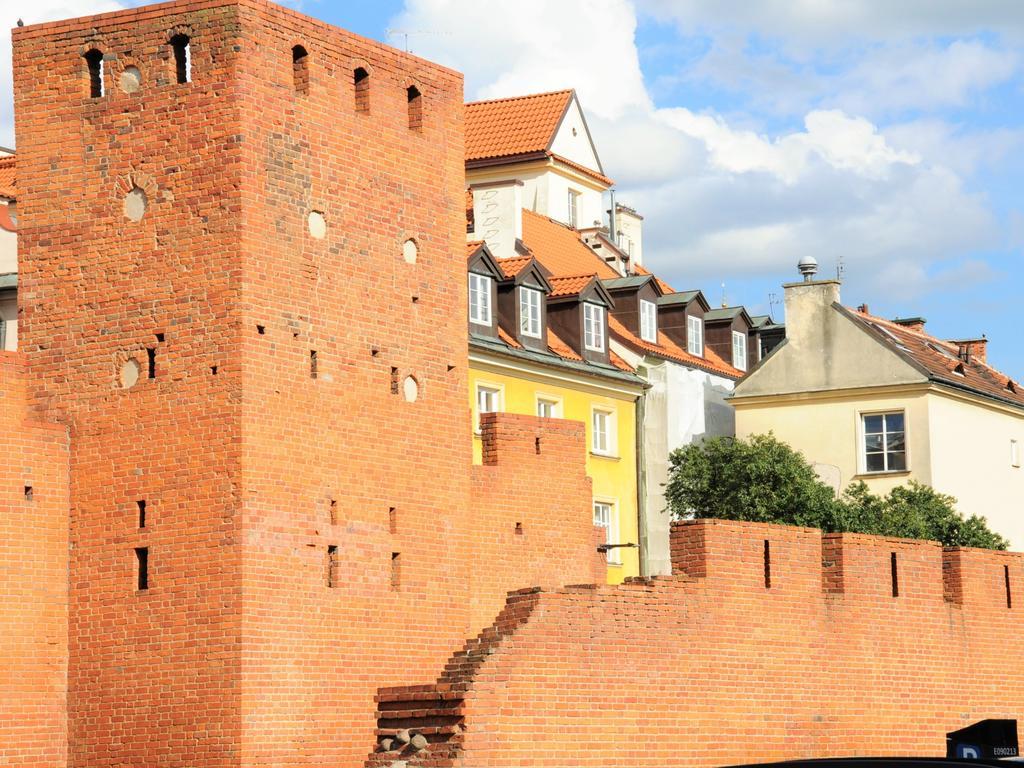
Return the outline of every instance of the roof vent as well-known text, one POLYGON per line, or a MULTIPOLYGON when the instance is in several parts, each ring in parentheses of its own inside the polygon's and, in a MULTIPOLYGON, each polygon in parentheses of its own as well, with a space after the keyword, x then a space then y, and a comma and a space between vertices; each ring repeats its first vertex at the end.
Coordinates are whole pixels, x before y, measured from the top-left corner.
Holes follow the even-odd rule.
POLYGON ((818 261, 812 256, 803 256, 798 264, 798 269, 803 277, 805 282, 810 282, 817 273, 818 271, 818 261))

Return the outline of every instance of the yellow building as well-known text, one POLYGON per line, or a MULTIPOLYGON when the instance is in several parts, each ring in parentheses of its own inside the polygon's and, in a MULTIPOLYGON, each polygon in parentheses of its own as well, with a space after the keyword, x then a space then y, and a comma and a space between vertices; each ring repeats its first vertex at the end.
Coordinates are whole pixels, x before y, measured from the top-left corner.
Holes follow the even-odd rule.
MULTIPOLYGON (((607 543, 614 546, 608 550, 608 582, 617 584, 627 577, 640 575, 638 509, 637 405, 645 386, 626 363, 608 348, 607 316, 611 301, 597 276, 551 278, 532 256, 495 260, 484 243, 471 243, 468 248, 470 349, 469 399, 476 422, 481 412, 508 412, 579 421, 586 425, 587 471, 593 482, 594 523, 607 528, 607 543), (570 331, 555 332, 554 327, 565 329, 579 327, 581 335, 574 338, 570 331)), ((480 435, 474 435, 474 461, 481 463, 480 435)))
POLYGON ((913 479, 958 498, 958 511, 986 517, 991 527, 1010 541, 1012 550, 1024 547, 1024 516, 1019 507, 1024 488, 1021 448, 1024 443, 1024 388, 987 364, 985 339, 941 340, 926 333, 923 318, 887 320, 870 315, 866 307, 851 310, 839 304, 839 284, 834 281, 809 281, 785 286, 786 340, 737 385, 732 400, 736 410, 737 437, 771 432, 803 453, 821 477, 840 490, 860 480, 880 495, 913 479))

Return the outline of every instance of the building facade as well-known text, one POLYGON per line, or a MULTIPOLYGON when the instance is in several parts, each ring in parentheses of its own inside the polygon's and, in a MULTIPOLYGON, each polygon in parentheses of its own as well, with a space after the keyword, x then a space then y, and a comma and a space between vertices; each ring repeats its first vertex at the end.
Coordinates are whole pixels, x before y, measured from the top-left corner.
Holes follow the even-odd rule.
POLYGON ((985 339, 943 340, 927 335, 922 318, 890 321, 870 315, 865 306, 853 311, 840 304, 840 285, 834 281, 813 281, 785 285, 787 339, 738 385, 731 401, 736 410, 737 436, 771 432, 800 451, 838 491, 860 479, 878 494, 914 479, 957 498, 959 512, 987 517, 991 527, 1009 540, 1012 548, 1024 548, 1024 515, 1016 502, 1024 491, 1020 446, 1024 443, 1024 395, 1017 383, 987 364, 985 339))
POLYGON ((0 351, 17 349, 17 218, 16 195, 16 159, 12 151, 0 147, 0 351))

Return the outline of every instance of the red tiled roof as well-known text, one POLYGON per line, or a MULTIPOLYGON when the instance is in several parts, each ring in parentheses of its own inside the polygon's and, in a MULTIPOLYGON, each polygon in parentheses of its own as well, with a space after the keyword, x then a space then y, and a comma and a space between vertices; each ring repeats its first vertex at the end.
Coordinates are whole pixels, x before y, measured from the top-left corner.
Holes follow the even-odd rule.
POLYGON ((1024 387, 1018 387, 1009 377, 971 355, 968 361, 960 360, 958 345, 900 325, 887 320, 843 307, 844 312, 856 321, 876 331, 876 336, 891 349, 905 358, 909 358, 932 379, 1024 407, 1024 387))
POLYGON ((468 241, 466 244, 466 254, 467 258, 471 255, 484 244, 484 241, 468 241))
POLYGON ((499 327, 498 332, 499 339, 510 347, 518 349, 523 349, 522 345, 511 335, 509 334, 503 329, 499 327))
MULTIPOLYGON (((655 275, 655 280, 664 295, 675 293, 677 292, 666 282, 659 277, 655 275)), ((651 275, 654 274, 641 265, 633 265, 633 273, 640 275, 651 275)))
POLYGON ((584 359, 577 353, 565 342, 549 328, 547 331, 547 342, 549 350, 554 354, 565 359, 579 362, 584 359))
POLYGON ((531 262, 532 256, 521 256, 519 257, 511 257, 503 259, 498 259, 497 262, 501 268, 506 278, 512 278, 519 274, 522 269, 531 262))
POLYGON ((594 253, 592 249, 583 242, 578 231, 570 227, 540 214, 524 209, 522 222, 524 243, 547 270, 554 276, 577 276, 583 274, 595 274, 601 279, 621 277, 618 273, 594 253))
POLYGON ((0 156, 0 197, 16 199, 16 155, 0 156))
POLYGON ((548 151, 546 156, 563 163, 576 170, 592 177, 609 187, 615 184, 614 180, 595 170, 557 154, 548 151))
MULTIPOLYGON (((575 362, 583 362, 583 358, 578 354, 552 330, 547 329, 547 345, 550 352, 563 359, 575 362)), ((627 373, 635 373, 635 369, 614 352, 610 352, 610 361, 613 366, 627 373)), ((498 332, 499 339, 508 346, 514 349, 523 349, 522 345, 511 335, 499 327, 498 332)), ((594 374, 600 374, 599 370, 595 369, 594 374)))
POLYGON ((612 365, 626 372, 634 373, 637 371, 617 354, 613 351, 609 351, 609 358, 612 365))
POLYGON ((590 284, 596 276, 592 274, 586 275, 566 276, 549 278, 549 282, 552 288, 549 298, 555 298, 576 295, 590 284))
POLYGON ((658 332, 658 344, 653 344, 641 339, 626 328, 618 319, 610 315, 608 319, 610 332, 624 343, 638 351, 652 354, 707 371, 737 379, 743 376, 742 372, 727 363, 709 347, 705 346, 705 354, 703 358, 692 355, 677 345, 662 332, 658 332))
POLYGON ((465 104, 465 159, 469 161, 511 156, 547 151, 573 94, 570 89, 555 92, 469 103, 465 104))

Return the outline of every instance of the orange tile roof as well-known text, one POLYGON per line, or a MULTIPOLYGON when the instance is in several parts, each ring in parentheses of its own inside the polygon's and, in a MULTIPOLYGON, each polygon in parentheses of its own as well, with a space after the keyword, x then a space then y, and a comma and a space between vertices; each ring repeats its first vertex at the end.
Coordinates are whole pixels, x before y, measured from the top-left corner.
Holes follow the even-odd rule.
POLYGON ((466 244, 466 254, 467 258, 477 251, 481 246, 485 244, 483 240, 479 241, 468 241, 466 244))
POLYGON ((573 94, 572 89, 554 92, 470 103, 465 104, 465 159, 469 161, 511 156, 547 151, 573 94))
POLYGON ((959 359, 959 345, 939 339, 921 331, 915 331, 887 320, 843 307, 844 312, 858 322, 876 331, 876 336, 891 349, 904 358, 908 358, 927 374, 930 379, 973 391, 979 394, 1007 401, 1014 405, 1024 407, 1024 386, 1019 386, 1007 376, 973 356, 967 361, 959 359))
POLYGON ((615 184, 614 180, 604 175, 596 170, 575 162, 563 156, 548 151, 546 156, 563 163, 576 170, 592 177, 609 187, 615 184))
POLYGON ((556 298, 575 295, 579 293, 588 285, 593 281, 596 275, 592 274, 586 275, 566 276, 549 278, 549 282, 552 288, 549 298, 556 298))
MULTIPOLYGON (((666 282, 659 277, 655 275, 655 280, 664 295, 675 293, 677 292, 666 282)), ((650 275, 654 274, 641 265, 635 265, 632 267, 634 274, 643 275, 650 275)))
POLYGON ((623 371, 631 373, 635 373, 636 369, 629 365, 626 361, 613 351, 609 351, 609 357, 611 364, 623 371))
POLYGON ((531 262, 533 256, 522 256, 518 257, 512 257, 501 259, 497 259, 497 262, 501 268, 506 278, 511 278, 516 276, 527 265, 531 262))
POLYGON ((718 374, 737 379, 743 376, 743 372, 727 363, 709 347, 705 347, 703 358, 692 355, 672 341, 662 332, 658 331, 658 344, 653 344, 641 339, 630 331, 614 316, 609 315, 608 319, 610 332, 624 343, 640 352, 648 353, 718 374))
POLYGON ((524 208, 522 222, 524 243, 547 270, 555 277, 572 275, 595 274, 601 279, 621 277, 615 270, 594 253, 592 249, 583 242, 578 232, 569 226, 524 208))
MULTIPOLYGON (((547 329, 547 345, 550 352, 563 359, 574 362, 584 362, 583 358, 578 354, 552 330, 547 329)), ((610 352, 610 362, 615 368, 628 373, 635 373, 635 369, 614 352, 610 352)), ((499 326, 498 333, 499 340, 514 349, 523 349, 522 345, 511 335, 499 326)), ((594 373, 600 375, 600 370, 595 368, 594 373)))
POLYGON ((16 199, 16 155, 0 156, 0 197, 16 199))
POLYGON ((549 328, 547 331, 547 343, 550 351, 562 358, 579 362, 583 361, 583 358, 577 353, 565 342, 549 328))
POLYGON ((512 348, 521 349, 524 347, 511 335, 509 334, 503 329, 499 327, 498 330, 498 336, 500 340, 512 348))

